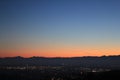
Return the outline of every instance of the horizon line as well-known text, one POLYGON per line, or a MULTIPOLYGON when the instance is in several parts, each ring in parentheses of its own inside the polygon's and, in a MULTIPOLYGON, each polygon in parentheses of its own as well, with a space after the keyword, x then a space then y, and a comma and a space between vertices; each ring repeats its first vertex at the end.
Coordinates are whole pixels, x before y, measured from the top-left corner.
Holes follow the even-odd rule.
POLYGON ((105 57, 116 56, 120 56, 120 55, 103 55, 101 56, 77 56, 65 57, 56 56, 52 57, 39 56, 33 56, 29 57, 19 56, 12 56, 8 57, 10 56, 4 57, 0 57, 1 58, 13 58, 17 57, 26 58, 31 58, 35 57, 42 58, 71 58, 84 57, 105 57))

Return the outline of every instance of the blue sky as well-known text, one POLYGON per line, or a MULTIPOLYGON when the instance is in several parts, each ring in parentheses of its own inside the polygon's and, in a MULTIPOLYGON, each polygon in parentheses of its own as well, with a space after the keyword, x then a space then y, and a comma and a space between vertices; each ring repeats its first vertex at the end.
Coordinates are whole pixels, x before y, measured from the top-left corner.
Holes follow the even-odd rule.
MULTIPOLYGON (((23 46, 19 44, 34 44, 34 46, 32 47, 39 46, 40 49, 43 46, 48 46, 48 44, 52 45, 56 45, 59 49, 59 45, 64 44, 62 45, 73 46, 78 46, 82 47, 82 45, 86 46, 90 46, 99 47, 97 46, 103 47, 101 46, 112 44, 111 48, 114 48, 114 46, 119 46, 119 44, 120 36, 119 38, 120 33, 119 28, 120 30, 120 4, 119 6, 120 1, 118 0, 1 0, 0 3, 0 39, 1 37, 0 43, 5 46, 4 47, 8 47, 8 50, 13 49, 16 47, 21 47, 23 46), (43 45, 37 45, 41 43, 43 45)), ((5 51, 1 45, 0 49, 5 51)), ((54 46, 50 46, 53 47, 54 49, 54 46)))

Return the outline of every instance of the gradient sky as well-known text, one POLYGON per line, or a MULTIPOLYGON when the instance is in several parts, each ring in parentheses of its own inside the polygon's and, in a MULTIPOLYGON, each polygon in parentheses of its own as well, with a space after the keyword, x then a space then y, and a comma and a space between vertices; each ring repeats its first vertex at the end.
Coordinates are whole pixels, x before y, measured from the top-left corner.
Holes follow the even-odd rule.
POLYGON ((113 55, 119 55, 120 53, 120 1, 118 0, 0 0, 0 57, 22 56, 25 57, 37 56, 54 57, 63 57, 82 56, 92 56, 113 55))

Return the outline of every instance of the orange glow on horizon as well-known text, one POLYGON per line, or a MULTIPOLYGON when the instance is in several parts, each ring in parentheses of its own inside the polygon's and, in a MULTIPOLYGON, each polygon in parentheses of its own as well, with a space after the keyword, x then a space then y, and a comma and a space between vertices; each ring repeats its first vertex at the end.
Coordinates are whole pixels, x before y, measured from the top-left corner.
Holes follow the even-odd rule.
POLYGON ((0 57, 13 57, 17 56, 28 57, 36 56, 45 57, 75 57, 90 56, 100 56, 107 55, 105 56, 112 55, 119 55, 120 54, 120 50, 118 49, 80 49, 82 50, 75 48, 66 48, 68 49, 64 48, 59 49, 55 48, 57 49, 45 49, 47 50, 43 49, 42 50, 38 49, 34 50, 36 49, 27 49, 23 50, 25 49, 21 50, 0 50, 0 57))

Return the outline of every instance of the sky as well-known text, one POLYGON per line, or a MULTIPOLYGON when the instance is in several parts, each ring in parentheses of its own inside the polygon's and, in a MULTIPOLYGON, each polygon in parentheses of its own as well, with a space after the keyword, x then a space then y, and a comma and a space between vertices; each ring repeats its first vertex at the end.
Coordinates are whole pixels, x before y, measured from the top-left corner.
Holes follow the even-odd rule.
POLYGON ((0 0, 0 57, 7 57, 18 56, 29 57, 34 56, 55 57, 67 57, 86 56, 92 56, 113 55, 119 55, 120 53, 120 1, 118 0, 0 0))

